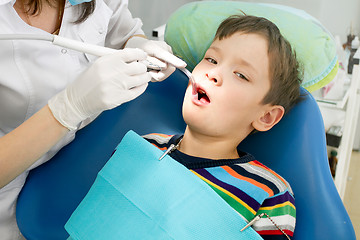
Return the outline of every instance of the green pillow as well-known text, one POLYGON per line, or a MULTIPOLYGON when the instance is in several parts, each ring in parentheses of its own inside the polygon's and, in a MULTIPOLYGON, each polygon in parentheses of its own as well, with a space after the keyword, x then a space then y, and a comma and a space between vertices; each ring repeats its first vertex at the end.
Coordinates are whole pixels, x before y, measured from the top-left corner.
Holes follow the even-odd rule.
POLYGON ((231 15, 238 14, 242 11, 248 15, 252 15, 264 17, 275 23, 278 27, 285 38, 291 43, 297 54, 298 60, 302 64, 304 71, 304 77, 302 86, 311 92, 323 87, 331 81, 337 73, 338 65, 335 42, 330 34, 317 20, 301 10, 280 5, 229 1, 202 1, 187 4, 178 9, 168 20, 165 32, 165 41, 172 47, 174 54, 178 56, 188 63, 188 70, 192 70, 203 57, 206 51, 212 42, 216 31, 220 23, 226 18, 231 15))

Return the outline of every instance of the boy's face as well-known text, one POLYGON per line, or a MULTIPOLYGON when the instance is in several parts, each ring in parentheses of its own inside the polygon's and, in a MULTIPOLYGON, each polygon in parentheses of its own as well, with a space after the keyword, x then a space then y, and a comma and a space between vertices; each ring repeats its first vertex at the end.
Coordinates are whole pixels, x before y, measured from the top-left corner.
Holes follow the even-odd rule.
POLYGON ((189 128, 205 135, 220 137, 238 137, 240 132, 245 138, 254 128, 253 122, 262 117, 267 106, 261 103, 270 88, 268 45, 266 39, 257 34, 250 34, 236 33, 231 36, 220 41, 216 39, 207 51, 202 61, 197 65, 193 71, 193 75, 198 85, 197 95, 193 95, 191 86, 187 89, 184 100, 183 107, 183 116, 189 128))

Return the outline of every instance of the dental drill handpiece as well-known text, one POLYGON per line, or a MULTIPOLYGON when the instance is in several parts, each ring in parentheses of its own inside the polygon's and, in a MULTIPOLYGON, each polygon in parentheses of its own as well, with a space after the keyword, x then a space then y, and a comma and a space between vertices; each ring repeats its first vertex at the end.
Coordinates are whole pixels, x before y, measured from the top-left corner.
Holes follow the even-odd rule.
MULTIPOLYGON (((52 41, 54 45, 56 45, 69 48, 75 50, 90 54, 101 57, 102 56, 117 52, 120 50, 100 46, 81 42, 66 38, 63 38, 56 35, 54 35, 54 40, 52 41)), ((147 66, 148 71, 154 70, 158 71, 162 71, 161 67, 154 63, 156 60, 154 57, 148 56, 146 60, 140 61, 141 62, 147 66)))
MULTIPOLYGON (((44 35, 32 34, 0 34, 0 40, 35 40, 48 41, 55 45, 63 47, 77 51, 93 55, 99 57, 117 52, 119 50, 87 43, 62 37, 57 35, 48 34, 44 35)), ((161 67, 154 63, 157 60, 153 57, 148 56, 146 60, 140 61, 147 66, 149 72, 150 70, 162 71, 161 67)))
POLYGON ((180 70, 188 77, 190 82, 192 85, 192 94, 195 95, 197 94, 197 85, 194 78, 192 74, 189 70, 185 68, 181 68, 180 70))

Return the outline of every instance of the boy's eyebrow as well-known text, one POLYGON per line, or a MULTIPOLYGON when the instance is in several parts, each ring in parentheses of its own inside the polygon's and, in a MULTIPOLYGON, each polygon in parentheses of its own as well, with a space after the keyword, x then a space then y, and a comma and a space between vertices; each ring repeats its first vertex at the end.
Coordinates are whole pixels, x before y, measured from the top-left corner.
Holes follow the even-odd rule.
POLYGON ((220 48, 219 48, 215 46, 210 46, 209 49, 211 49, 217 52, 220 52, 220 48))
MULTIPOLYGON (((238 58, 237 61, 241 63, 240 64, 244 65, 250 68, 254 71, 257 72, 256 68, 249 62, 241 58, 238 58)), ((209 49, 211 49, 217 52, 219 52, 222 50, 218 47, 214 46, 210 46, 209 49)))

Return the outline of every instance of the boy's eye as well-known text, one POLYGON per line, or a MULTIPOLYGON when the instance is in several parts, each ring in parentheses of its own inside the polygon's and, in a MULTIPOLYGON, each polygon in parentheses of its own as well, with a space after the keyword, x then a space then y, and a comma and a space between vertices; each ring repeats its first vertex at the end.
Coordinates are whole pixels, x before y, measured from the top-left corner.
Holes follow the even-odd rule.
POLYGON ((245 80, 248 81, 247 77, 240 73, 236 72, 235 71, 235 75, 240 78, 245 80))
POLYGON ((215 60, 212 58, 209 57, 204 59, 206 60, 210 63, 215 64, 217 64, 216 60, 215 60))

